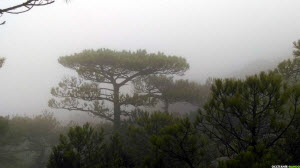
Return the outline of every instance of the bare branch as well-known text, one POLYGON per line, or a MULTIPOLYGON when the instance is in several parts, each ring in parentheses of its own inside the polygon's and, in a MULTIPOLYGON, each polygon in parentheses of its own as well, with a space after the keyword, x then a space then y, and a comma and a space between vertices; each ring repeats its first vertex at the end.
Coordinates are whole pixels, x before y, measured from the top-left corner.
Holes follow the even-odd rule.
POLYGON ((98 101, 95 101, 93 105, 89 105, 84 103, 80 103, 79 101, 74 98, 67 98, 63 100, 62 100, 59 102, 53 99, 49 100, 48 104, 49 106, 50 107, 56 109, 63 109, 71 111, 81 111, 90 113, 94 115, 105 119, 114 122, 113 115, 107 112, 111 111, 107 108, 104 108, 102 103, 101 105, 98 101))
MULTIPOLYGON (((39 6, 43 6, 51 4, 55 2, 55 0, 26 0, 26 1, 20 4, 9 7, 8 8, 0 9, 0 17, 4 15, 3 14, 7 13, 8 14, 19 14, 24 13, 29 11, 34 7, 39 6)), ((7 22, 5 21, 4 21, 0 23, 0 25, 3 25, 7 22)))

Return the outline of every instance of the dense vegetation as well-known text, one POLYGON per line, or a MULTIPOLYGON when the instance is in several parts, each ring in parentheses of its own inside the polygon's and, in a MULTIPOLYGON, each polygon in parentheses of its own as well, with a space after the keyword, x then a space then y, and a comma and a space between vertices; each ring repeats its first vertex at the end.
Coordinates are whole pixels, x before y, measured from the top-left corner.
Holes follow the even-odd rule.
POLYGON ((22 167, 27 168, 25 167, 39 168, 44 166, 47 162, 52 146, 58 143, 58 137, 60 133, 64 133, 65 128, 60 126, 58 122, 51 114, 46 112, 41 115, 37 116, 33 118, 17 116, 13 117, 0 117, 0 163, 1 167, 10 168, 22 167))
POLYGON ((78 76, 63 79, 51 92, 55 98, 48 101, 51 108, 84 111, 106 120, 107 124, 61 126, 51 114, 45 113, 34 118, 22 117, 0 117, 0 164, 6 167, 88 168, 100 168, 104 167, 121 168, 198 168, 203 167, 236 168, 257 168, 280 164, 295 165, 300 164, 300 100, 299 69, 300 41, 294 43, 296 49, 293 60, 286 60, 280 63, 277 68, 271 71, 248 76, 243 79, 209 79, 206 84, 201 84, 187 80, 175 80, 174 75, 183 75, 189 66, 185 59, 177 56, 167 56, 162 53, 153 54, 140 50, 135 52, 125 51, 118 52, 106 49, 95 50, 86 50, 80 53, 59 58, 59 63, 76 71, 78 76), (195 107, 199 110, 191 112, 173 113, 168 107, 177 103, 187 103, 195 107), (125 92, 120 88, 132 86, 132 92, 125 92))

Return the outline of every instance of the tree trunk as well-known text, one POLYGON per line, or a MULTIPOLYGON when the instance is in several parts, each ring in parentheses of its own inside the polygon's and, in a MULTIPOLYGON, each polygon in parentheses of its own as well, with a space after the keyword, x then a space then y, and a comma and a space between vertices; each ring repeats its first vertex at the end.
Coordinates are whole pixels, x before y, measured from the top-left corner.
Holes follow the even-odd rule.
POLYGON ((113 101, 114 107, 114 120, 113 125, 114 123, 114 129, 115 131, 119 130, 120 126, 120 121, 121 123, 120 119, 121 113, 120 109, 119 94, 119 86, 114 86, 114 99, 113 97, 114 103, 113 101))

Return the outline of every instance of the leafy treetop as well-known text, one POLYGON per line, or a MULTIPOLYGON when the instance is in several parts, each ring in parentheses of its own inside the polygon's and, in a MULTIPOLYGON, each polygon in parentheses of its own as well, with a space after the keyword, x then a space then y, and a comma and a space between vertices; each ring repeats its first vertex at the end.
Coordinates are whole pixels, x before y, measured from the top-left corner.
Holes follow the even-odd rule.
POLYGON ((108 49, 100 49, 98 50, 85 50, 80 53, 76 53, 72 55, 59 58, 59 63, 66 67, 76 70, 81 75, 88 77, 93 74, 86 73, 91 71, 94 75, 95 73, 94 80, 97 82, 107 82, 113 75, 114 79, 127 79, 130 75, 134 76, 152 74, 177 74, 182 75, 189 67, 189 66, 184 58, 173 56, 167 56, 162 53, 153 54, 155 53, 148 54, 145 50, 139 50, 135 52, 127 51, 116 51, 108 49))

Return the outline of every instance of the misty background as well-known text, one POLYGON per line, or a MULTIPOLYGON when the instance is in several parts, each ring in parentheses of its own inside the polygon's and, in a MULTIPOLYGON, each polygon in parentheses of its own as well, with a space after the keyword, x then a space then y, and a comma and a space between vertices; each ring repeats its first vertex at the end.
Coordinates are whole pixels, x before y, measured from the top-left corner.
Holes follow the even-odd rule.
MULTIPOLYGON (((168 55, 175 55, 185 57, 190 65, 190 69, 183 78, 204 82, 209 77, 222 77, 241 76, 250 72, 254 72, 271 68, 280 61, 292 56, 292 42, 300 38, 300 0, 294 0, 285 1, 279 0, 183 0, 73 0, 69 3, 59 0, 52 5, 36 8, 29 12, 17 16, 13 15, 4 15, 0 19, 8 21, 5 25, 0 27, 0 57, 6 57, 6 62, 0 70, 0 115, 26 115, 30 116, 40 114, 44 109, 48 109, 47 101, 51 98, 50 91, 51 87, 55 86, 65 76, 76 73, 61 66, 57 61, 58 57, 67 55, 87 49, 108 48, 118 50, 128 50, 145 49, 149 52, 163 52, 168 55)), ((74 117, 83 116, 83 113, 68 112, 63 116, 65 120, 74 117)), ((14 4, 8 0, 1 0, 0 5, 4 7, 14 4)), ((49 109, 56 114, 61 112, 49 109)))

